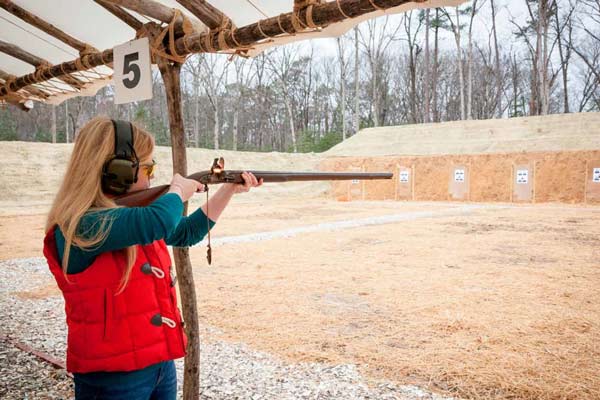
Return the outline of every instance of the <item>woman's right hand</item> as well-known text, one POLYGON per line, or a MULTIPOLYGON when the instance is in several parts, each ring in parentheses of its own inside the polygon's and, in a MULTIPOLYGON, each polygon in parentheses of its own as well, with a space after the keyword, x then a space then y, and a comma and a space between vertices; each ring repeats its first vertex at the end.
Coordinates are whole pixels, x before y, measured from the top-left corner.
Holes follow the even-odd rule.
POLYGON ((175 174, 172 179, 168 193, 174 193, 178 194, 181 198, 183 202, 187 201, 191 198, 194 193, 199 191, 203 191, 204 186, 199 182, 195 180, 189 179, 183 177, 179 174, 175 174))

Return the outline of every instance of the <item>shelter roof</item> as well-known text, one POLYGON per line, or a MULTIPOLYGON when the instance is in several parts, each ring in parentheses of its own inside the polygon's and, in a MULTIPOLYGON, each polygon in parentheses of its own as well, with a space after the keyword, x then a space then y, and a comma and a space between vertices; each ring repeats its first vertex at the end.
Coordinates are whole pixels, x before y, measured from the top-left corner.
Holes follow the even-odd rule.
POLYGON ((0 100, 19 105, 24 109, 30 108, 32 100, 58 104, 68 98, 83 95, 93 95, 102 87, 110 83, 112 75, 112 48, 140 36, 140 26, 154 23, 162 29, 171 26, 176 46, 165 51, 184 56, 194 52, 215 52, 254 56, 268 48, 311 38, 339 36, 364 20, 418 8, 455 6, 466 0, 434 0, 410 2, 399 0, 211 0, 56 0, 50 1, 28 0, 0 0, 0 100))

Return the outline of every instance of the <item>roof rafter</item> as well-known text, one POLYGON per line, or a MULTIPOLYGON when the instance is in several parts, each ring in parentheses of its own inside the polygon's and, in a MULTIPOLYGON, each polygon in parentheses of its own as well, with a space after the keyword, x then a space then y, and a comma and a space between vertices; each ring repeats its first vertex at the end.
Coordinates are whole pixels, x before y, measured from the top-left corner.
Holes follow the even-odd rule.
POLYGON ((0 6, 8 12, 31 25, 41 30, 51 36, 76 49, 80 52, 96 52, 99 51, 92 46, 71 36, 30 12, 13 3, 11 0, 0 0, 0 6))
MULTIPOLYGON (((171 23, 176 16, 176 10, 165 6, 152 0, 106 0, 104 1, 136 12, 143 15, 147 16, 167 24, 171 23)), ((184 34, 184 25, 185 17, 181 14, 174 22, 175 33, 178 35, 184 34)))
POLYGON ((353 0, 340 0, 323 3, 301 0, 303 4, 302 8, 296 9, 296 4, 300 5, 300 2, 295 3, 295 11, 282 14, 276 17, 267 18, 243 27, 225 32, 194 33, 177 39, 175 49, 178 54, 185 54, 191 52, 211 52, 232 49, 241 49, 250 47, 258 42, 273 38, 279 35, 288 35, 308 29, 313 29, 372 12, 398 6, 409 2, 421 3, 427 0, 375 0, 353 0))
MULTIPOLYGON (((47 60, 43 59, 32 54, 24 50, 19 47, 7 42, 0 40, 0 52, 4 53, 29 64, 37 68, 42 67, 46 65, 52 65, 47 60)), ((78 88, 82 87, 84 83, 78 79, 70 75, 66 75, 59 78, 68 84, 78 88)))
POLYGON ((121 7, 104 0, 93 0, 98 4, 130 26, 132 28, 137 31, 143 26, 143 23, 133 16, 127 12, 121 7))
POLYGON ((177 2, 183 6, 193 14, 209 28, 212 30, 222 28, 230 28, 235 26, 232 20, 226 15, 218 9, 213 6, 205 0, 177 0, 177 2))
MULTIPOLYGON (((26 91, 30 93, 35 96, 39 97, 43 99, 44 99, 50 96, 49 95, 42 91, 32 86, 29 86, 29 87, 21 89, 26 91)), ((0 80, 1 78, 5 82, 14 77, 13 75, 9 74, 5 71, 4 70, 0 70, 0 80)))

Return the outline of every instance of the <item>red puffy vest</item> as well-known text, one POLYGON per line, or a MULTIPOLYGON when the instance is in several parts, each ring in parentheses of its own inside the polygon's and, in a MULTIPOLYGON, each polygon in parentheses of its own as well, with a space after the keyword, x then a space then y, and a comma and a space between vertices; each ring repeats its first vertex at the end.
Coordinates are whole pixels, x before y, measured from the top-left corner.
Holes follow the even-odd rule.
POLYGON ((122 293, 116 294, 126 265, 124 254, 120 251, 101 253, 86 270, 80 273, 67 275, 71 283, 66 281, 58 257, 54 233, 53 228, 45 236, 43 253, 63 295, 68 328, 67 349, 67 371, 81 373, 96 371, 132 371, 163 361, 184 357, 187 343, 177 302, 170 257, 165 242, 160 240, 144 246, 137 245, 137 256, 127 285, 122 293))

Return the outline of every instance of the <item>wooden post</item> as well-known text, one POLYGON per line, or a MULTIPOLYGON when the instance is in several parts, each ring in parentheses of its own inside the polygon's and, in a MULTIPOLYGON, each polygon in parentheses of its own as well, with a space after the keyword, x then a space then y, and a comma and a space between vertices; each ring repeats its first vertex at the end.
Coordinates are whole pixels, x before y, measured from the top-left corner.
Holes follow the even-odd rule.
POLYGON ((533 188, 532 199, 532 203, 536 203, 536 194, 537 174, 537 162, 535 159, 533 162, 533 188))
POLYGON ((467 182, 467 193, 466 200, 467 202, 470 201, 471 179, 470 163, 468 164, 466 164, 466 169, 465 167, 466 174, 468 177, 466 184, 467 182))
POLYGON ((515 166, 514 161, 511 167, 511 171, 510 190, 510 202, 513 203, 514 201, 514 190, 515 172, 515 166))
MULTIPOLYGON (((189 253, 189 248, 173 248, 175 262, 181 296, 181 300, 186 333, 188 341, 184 366, 183 400, 198 400, 200 391, 199 379, 200 371, 199 367, 200 355, 197 305, 194 281, 189 253)), ((171 62, 159 57, 157 61, 164 82, 169 113, 170 133, 172 149, 173 172, 187 176, 187 163, 181 97, 180 78, 181 64, 171 62)), ((184 206, 184 215, 187 215, 187 201, 184 206)))
POLYGON ((415 198, 415 183, 416 171, 416 167, 414 163, 411 166, 411 178, 410 176, 411 182, 411 187, 412 185, 411 192, 412 192, 411 197, 414 202, 415 198))
POLYGON ((397 201, 398 201, 398 194, 400 174, 400 164, 396 163, 394 184, 395 184, 394 200, 397 201))
POLYGON ((587 193, 588 189, 589 171, 589 162, 590 161, 586 160, 585 169, 584 192, 584 204, 587 204, 587 193))

